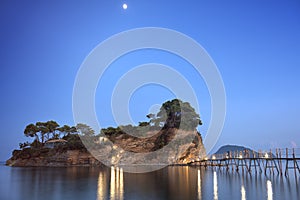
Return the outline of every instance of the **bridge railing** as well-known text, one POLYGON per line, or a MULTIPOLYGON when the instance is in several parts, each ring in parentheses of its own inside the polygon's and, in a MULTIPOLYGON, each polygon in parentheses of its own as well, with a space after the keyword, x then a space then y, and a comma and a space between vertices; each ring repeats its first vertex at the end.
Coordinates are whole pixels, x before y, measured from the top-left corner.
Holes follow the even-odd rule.
POLYGON ((212 160, 231 159, 243 159, 252 158, 265 159, 269 159, 276 158, 274 159, 289 158, 300 158, 300 148, 278 148, 276 149, 271 149, 267 151, 261 151, 263 150, 255 151, 246 150, 240 151, 229 151, 223 154, 216 154, 210 155, 205 158, 207 160, 212 160))

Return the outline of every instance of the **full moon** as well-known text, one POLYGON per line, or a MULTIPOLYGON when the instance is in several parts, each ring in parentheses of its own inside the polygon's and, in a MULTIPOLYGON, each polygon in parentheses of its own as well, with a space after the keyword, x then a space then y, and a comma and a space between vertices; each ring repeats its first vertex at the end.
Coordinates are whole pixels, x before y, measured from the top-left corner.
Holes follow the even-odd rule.
POLYGON ((126 10, 128 6, 126 6, 128 5, 124 3, 123 5, 123 9, 126 10))

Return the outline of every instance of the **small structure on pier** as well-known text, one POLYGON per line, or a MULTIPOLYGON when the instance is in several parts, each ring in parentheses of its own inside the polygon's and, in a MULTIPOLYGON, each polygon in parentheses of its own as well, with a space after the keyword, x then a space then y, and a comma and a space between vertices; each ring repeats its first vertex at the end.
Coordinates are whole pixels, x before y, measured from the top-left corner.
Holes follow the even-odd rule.
POLYGON ((67 141, 63 139, 50 139, 52 140, 48 140, 45 144, 45 148, 54 148, 56 147, 64 144, 68 142, 67 141))

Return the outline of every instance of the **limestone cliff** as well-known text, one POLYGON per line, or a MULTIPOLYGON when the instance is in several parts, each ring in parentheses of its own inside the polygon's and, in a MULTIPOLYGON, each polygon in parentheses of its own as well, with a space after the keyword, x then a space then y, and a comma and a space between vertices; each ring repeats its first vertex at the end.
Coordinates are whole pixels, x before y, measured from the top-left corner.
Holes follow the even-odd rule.
MULTIPOLYGON (((151 131, 147 133, 150 137, 144 137, 139 138, 135 137, 125 134, 117 134, 109 139, 117 146, 124 150, 124 153, 119 153, 119 155, 114 155, 119 158, 115 163, 136 164, 142 164, 145 162, 145 158, 139 158, 138 156, 134 156, 135 161, 131 155, 125 152, 142 153, 147 153, 156 152, 160 150, 164 151, 163 154, 156 155, 151 153, 146 159, 151 162, 149 163, 157 164, 168 159, 168 163, 180 164, 184 164, 196 159, 202 158, 206 156, 206 152, 202 142, 202 138, 199 132, 193 131, 189 131, 181 130, 174 128, 160 130, 159 132, 151 131)), ((142 157, 145 155, 140 155, 142 157)))

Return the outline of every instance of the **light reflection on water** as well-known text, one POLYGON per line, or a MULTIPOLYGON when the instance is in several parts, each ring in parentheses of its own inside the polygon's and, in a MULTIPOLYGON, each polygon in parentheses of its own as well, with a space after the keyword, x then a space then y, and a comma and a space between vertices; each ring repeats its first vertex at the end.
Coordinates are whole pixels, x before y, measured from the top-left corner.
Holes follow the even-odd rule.
POLYGON ((218 200, 218 186, 217 177, 217 173, 215 170, 213 173, 213 186, 214 200, 218 200))
POLYGON ((270 180, 267 180, 267 199, 269 200, 273 200, 273 197, 272 184, 270 180))
POLYGON ((98 200, 102 199, 107 196, 107 184, 106 179, 107 174, 101 171, 99 173, 98 182, 97 197, 98 200))
MULTIPOLYGON (((116 167, 111 167, 111 171, 110 188, 110 199, 115 200, 123 200, 124 190, 123 173, 123 169, 121 168, 116 167)), ((105 197, 104 195, 102 198, 105 197)))
POLYGON ((111 167, 111 172, 110 187, 110 198, 113 200, 114 200, 115 196, 116 196, 115 193, 116 195, 116 190, 115 185, 116 187, 115 178, 115 171, 114 167, 111 167))
POLYGON ((121 168, 115 167, 111 167, 110 172, 110 180, 109 182, 107 177, 109 175, 108 174, 102 171, 99 172, 98 181, 97 196, 97 200, 107 199, 108 197, 112 200, 123 200, 124 198, 124 188, 123 173, 123 169, 121 168), (108 188, 108 182, 110 183, 110 187, 108 188), (109 189, 109 197, 108 194, 108 189, 109 189))
POLYGON ((201 172, 199 168, 198 170, 198 183, 197 181, 198 185, 198 200, 201 200, 202 199, 201 186, 201 172))
POLYGON ((244 185, 242 183, 241 188, 241 200, 246 200, 246 193, 244 185))
POLYGON ((232 200, 261 199, 269 200, 288 199, 300 199, 298 180, 300 179, 292 176, 288 178, 275 175, 265 176, 261 174, 254 174, 230 172, 207 170, 194 167, 187 167, 173 166, 149 173, 139 174, 123 173, 123 169, 118 167, 106 168, 83 168, 79 167, 69 168, 13 168, 0 166, 0 174, 1 178, 0 187, 0 199, 41 199, 45 200, 52 199, 94 199, 98 200, 105 199, 119 200, 128 199, 194 199, 202 200, 209 199, 228 199, 232 200))

